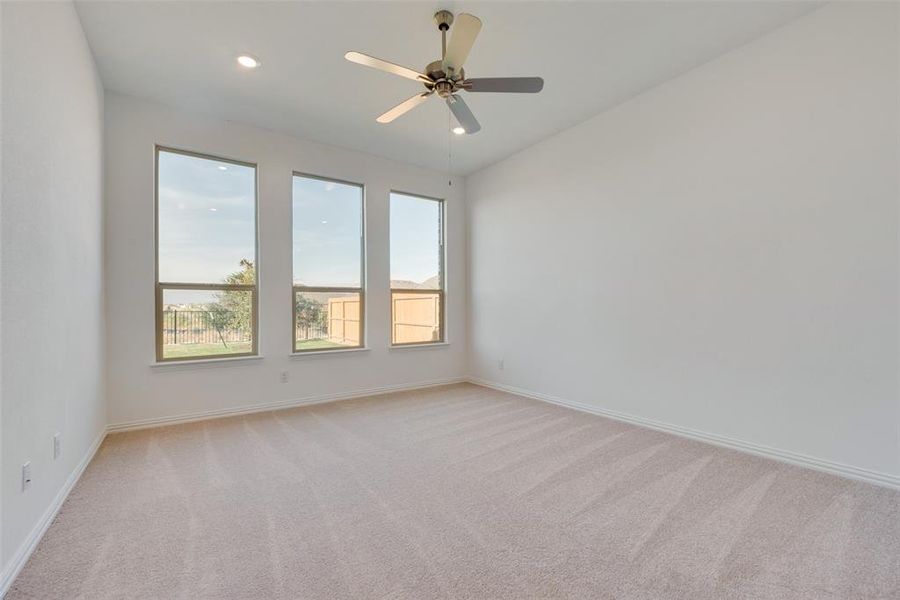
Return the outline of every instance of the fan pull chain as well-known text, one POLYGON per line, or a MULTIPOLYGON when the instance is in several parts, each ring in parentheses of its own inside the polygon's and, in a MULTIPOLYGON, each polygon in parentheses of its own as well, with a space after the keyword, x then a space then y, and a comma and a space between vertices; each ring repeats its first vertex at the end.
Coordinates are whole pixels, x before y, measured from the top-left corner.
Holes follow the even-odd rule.
POLYGON ((453 135, 451 129, 452 123, 452 119, 451 114, 449 108, 447 113, 448 117, 447 133, 448 137, 448 187, 452 187, 452 143, 453 135))

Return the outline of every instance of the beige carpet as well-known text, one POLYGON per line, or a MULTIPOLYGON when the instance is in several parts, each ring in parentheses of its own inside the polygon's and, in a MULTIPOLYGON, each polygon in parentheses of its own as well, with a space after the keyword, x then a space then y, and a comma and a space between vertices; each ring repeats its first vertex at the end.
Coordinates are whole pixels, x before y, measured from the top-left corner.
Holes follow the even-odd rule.
POLYGON ((408 598, 811 599, 900 598, 900 494, 467 384, 109 436, 10 592, 9 598, 408 598))

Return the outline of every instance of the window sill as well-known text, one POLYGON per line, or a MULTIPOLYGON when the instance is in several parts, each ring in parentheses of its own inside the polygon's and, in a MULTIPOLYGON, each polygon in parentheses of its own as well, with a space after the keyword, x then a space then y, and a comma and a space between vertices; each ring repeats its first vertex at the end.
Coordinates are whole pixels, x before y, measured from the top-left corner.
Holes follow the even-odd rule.
POLYGON ((156 370, 171 370, 175 371, 184 370, 190 370, 215 367, 233 366, 248 362, 255 362, 263 359, 264 357, 260 355, 253 355, 251 356, 246 356, 214 358, 191 360, 185 360, 151 363, 150 368, 156 370))
POLYGON ((422 348, 441 348, 449 346, 449 342, 431 342, 427 343, 404 344, 400 345, 391 345, 389 350, 421 349, 422 348))
POLYGON ((366 352, 370 351, 370 348, 366 347, 362 347, 360 348, 334 349, 335 350, 320 350, 301 352, 296 352, 289 354, 289 358, 294 359, 300 359, 308 357, 321 357, 330 355, 366 352))

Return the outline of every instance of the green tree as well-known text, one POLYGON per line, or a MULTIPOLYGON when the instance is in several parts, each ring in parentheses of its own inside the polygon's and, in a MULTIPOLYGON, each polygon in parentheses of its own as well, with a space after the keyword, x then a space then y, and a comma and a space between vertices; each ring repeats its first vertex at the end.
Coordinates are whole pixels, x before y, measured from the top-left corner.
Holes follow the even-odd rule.
MULTIPOLYGON (((231 314, 230 328, 250 332, 252 328, 253 311, 252 306, 252 292, 243 290, 229 290, 218 293, 217 304, 231 314)), ((233 285, 255 285, 256 281, 255 268, 253 262, 243 258, 240 262, 240 270, 233 272, 225 278, 225 283, 233 285)))
POLYGON ((295 299, 296 305, 296 311, 297 325, 307 330, 312 327, 321 329, 325 328, 327 317, 327 312, 322 302, 314 300, 302 294, 298 294, 295 299))
POLYGON ((207 327, 214 329, 217 333, 224 347, 228 349, 228 345, 224 336, 224 332, 232 327, 233 318, 233 314, 229 311, 220 303, 212 303, 206 306, 206 310, 203 314, 207 327))
MULTIPOLYGON (((242 290, 226 290, 216 293, 216 301, 206 305, 204 316, 207 326, 215 330, 224 346, 228 347, 224 334, 227 331, 242 331, 248 333, 252 331, 252 292, 242 290)), ((243 258, 240 262, 240 269, 232 273, 226 277, 224 283, 234 285, 254 285, 256 280, 254 264, 249 260, 243 258)))

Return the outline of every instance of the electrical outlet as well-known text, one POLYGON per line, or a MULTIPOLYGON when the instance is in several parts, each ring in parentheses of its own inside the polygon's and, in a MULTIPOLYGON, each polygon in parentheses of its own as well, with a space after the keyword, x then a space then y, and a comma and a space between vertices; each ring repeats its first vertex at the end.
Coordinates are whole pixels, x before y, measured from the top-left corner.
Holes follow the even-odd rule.
POLYGON ((23 492, 27 491, 30 487, 32 482, 31 469, 31 465, 30 461, 22 464, 22 490, 23 492))
POLYGON ((281 383, 288 383, 289 379, 289 373, 286 371, 282 371, 280 377, 281 383))
POLYGON ((61 453, 61 441, 60 436, 62 435, 58 432, 54 434, 52 442, 52 455, 54 460, 58 459, 61 453))

